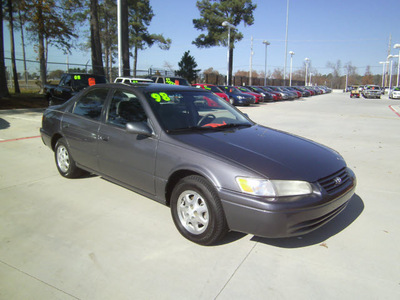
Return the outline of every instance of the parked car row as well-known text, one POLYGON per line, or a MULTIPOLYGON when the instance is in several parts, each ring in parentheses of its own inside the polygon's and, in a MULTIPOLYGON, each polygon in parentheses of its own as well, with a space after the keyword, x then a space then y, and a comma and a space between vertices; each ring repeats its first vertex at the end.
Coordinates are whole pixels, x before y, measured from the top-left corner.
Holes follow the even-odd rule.
POLYGON ((322 87, 289 87, 267 86, 219 86, 208 84, 204 84, 196 83, 191 86, 211 90, 219 90, 219 95, 222 93, 228 97, 222 97, 234 105, 244 105, 257 104, 268 101, 291 100, 297 99, 303 97, 307 97, 331 92, 330 88, 322 87))
MULTIPOLYGON (((323 93, 330 92, 329 88, 323 87, 287 87, 265 86, 232 86, 224 85, 220 86, 209 84, 198 83, 191 85, 195 87, 209 90, 234 105, 244 105, 257 104, 268 101, 291 100, 323 93)), ((62 77, 58 86, 50 85, 45 86, 47 98, 50 105, 61 104, 82 90, 92 85, 100 83, 106 83, 107 79, 102 75, 70 73, 65 73, 62 77)), ((120 76, 115 79, 114 83, 130 84, 155 83, 174 85, 190 86, 189 82, 184 78, 175 76, 154 76, 150 78, 142 78, 127 76, 120 76)))

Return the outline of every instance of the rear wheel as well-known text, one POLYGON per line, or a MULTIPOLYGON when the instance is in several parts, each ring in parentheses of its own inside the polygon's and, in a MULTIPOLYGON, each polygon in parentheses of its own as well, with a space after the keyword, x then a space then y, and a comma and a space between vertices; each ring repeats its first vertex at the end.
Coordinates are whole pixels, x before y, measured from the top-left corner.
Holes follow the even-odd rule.
POLYGON ((77 167, 75 162, 73 158, 71 156, 69 150, 65 141, 62 137, 57 142, 55 148, 55 159, 57 168, 59 172, 63 177, 70 178, 74 178, 82 176, 82 175, 86 172, 81 169, 77 167))
POLYGON ((190 241, 203 245, 212 245, 222 239, 224 235, 228 232, 228 228, 222 206, 216 191, 212 185, 204 178, 200 176, 194 175, 183 178, 175 187, 171 196, 171 214, 176 227, 181 234, 190 241))

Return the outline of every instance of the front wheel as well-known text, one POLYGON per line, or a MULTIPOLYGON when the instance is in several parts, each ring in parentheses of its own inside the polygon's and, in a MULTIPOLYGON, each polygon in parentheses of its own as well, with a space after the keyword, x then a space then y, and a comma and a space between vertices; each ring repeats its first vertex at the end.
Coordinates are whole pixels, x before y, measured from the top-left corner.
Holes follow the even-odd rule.
POLYGON ((181 234, 190 241, 203 245, 211 245, 221 240, 228 231, 228 228, 223 210, 222 205, 214 188, 206 179, 200 176, 194 175, 183 178, 175 187, 172 193, 170 204, 172 217, 176 227, 181 234))
POLYGON ((82 176, 82 175, 86 172, 81 169, 77 167, 75 162, 71 156, 69 150, 65 141, 62 137, 57 142, 55 148, 55 160, 57 168, 59 172, 63 177, 70 178, 74 178, 82 176))

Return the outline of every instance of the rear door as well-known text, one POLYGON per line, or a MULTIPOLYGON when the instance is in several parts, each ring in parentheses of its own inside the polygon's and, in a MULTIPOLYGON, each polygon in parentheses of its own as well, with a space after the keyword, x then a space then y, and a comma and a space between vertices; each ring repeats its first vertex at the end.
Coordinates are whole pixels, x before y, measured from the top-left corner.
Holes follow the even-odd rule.
POLYGON ((65 113, 62 120, 62 131, 67 140, 72 157, 76 161, 78 165, 83 166, 88 169, 95 171, 99 170, 97 153, 98 139, 98 135, 97 137, 104 106, 109 90, 104 88, 97 88, 89 91, 83 95, 79 99, 75 104, 71 113, 65 113))

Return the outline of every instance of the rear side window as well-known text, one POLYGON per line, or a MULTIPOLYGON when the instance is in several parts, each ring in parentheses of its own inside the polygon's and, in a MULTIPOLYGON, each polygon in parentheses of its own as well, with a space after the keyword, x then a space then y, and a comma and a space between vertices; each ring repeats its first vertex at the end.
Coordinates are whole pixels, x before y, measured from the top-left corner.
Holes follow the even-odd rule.
POLYGON ((87 93, 82 97, 78 101, 75 105, 73 112, 74 114, 89 118, 94 120, 98 120, 100 119, 103 106, 107 97, 108 91, 107 89, 94 89, 87 93))

